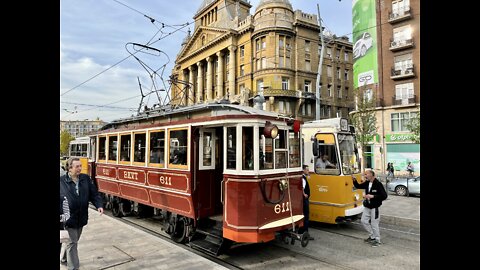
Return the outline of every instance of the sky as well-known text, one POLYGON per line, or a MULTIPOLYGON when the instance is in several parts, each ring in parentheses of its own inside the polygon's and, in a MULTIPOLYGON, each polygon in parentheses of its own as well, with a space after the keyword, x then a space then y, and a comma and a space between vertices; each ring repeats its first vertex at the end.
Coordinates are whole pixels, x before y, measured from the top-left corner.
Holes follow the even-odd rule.
MULTIPOLYGON (((107 122, 136 114, 141 100, 140 83, 144 94, 151 93, 143 98, 143 103, 150 107, 158 101, 153 89, 168 89, 168 81, 176 56, 179 52, 182 41, 186 37, 188 29, 193 33, 194 28, 193 17, 204 0, 81 0, 61 0, 60 5, 60 120, 92 120, 99 119, 107 122), (138 47, 131 44, 148 44, 163 53, 147 54, 141 52, 134 54, 143 64, 130 55, 138 47), (157 88, 153 86, 149 73, 155 70, 164 79, 165 85, 156 77, 157 88)), ((299 9, 306 13, 318 15, 317 4, 319 4, 323 27, 338 36, 346 35, 352 41, 352 0, 289 0, 294 10, 299 9)), ((249 0, 252 5, 249 13, 253 15, 260 0, 249 0)))

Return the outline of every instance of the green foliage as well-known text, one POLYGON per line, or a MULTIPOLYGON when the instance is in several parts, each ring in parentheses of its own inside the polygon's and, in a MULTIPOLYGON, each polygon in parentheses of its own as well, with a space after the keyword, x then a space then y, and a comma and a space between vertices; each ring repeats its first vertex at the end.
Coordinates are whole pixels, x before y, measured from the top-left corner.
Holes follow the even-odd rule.
POLYGON ((421 111, 417 112, 415 116, 410 119, 410 120, 406 125, 407 128, 413 133, 411 136, 411 140, 419 144, 420 142, 420 112, 421 111))
POLYGON ((62 130, 60 134, 60 155, 68 155, 68 149, 70 141, 74 140, 75 139, 68 131, 64 130, 62 130))
MULTIPOLYGON (((370 90, 363 88, 358 88, 355 92, 355 96, 357 108, 350 116, 350 121, 355 128, 356 132, 356 137, 357 141, 360 145, 363 154, 365 150, 368 144, 374 137, 377 132, 376 121, 376 113, 375 109, 376 101, 375 95, 371 94, 367 99, 365 93, 370 90)), ((362 159, 362 164, 365 159, 364 156, 362 159)), ((374 92, 371 89, 370 92, 374 92)))

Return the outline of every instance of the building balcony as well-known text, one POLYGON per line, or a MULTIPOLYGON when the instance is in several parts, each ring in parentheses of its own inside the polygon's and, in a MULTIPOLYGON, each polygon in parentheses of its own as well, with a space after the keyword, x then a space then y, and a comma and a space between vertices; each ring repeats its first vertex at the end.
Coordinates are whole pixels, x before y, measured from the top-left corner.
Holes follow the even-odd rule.
POLYGON ((272 96, 277 97, 298 97, 297 91, 293 90, 274 89, 266 88, 268 89, 264 89, 263 92, 264 97, 268 97, 272 96))
POLYGON ((413 47, 414 45, 413 37, 409 39, 399 40, 395 40, 391 39, 390 42, 390 46, 389 48, 392 52, 413 47))
POLYGON ((404 7, 404 8, 394 12, 389 12, 389 17, 388 22, 392 24, 395 23, 408 19, 412 17, 412 12, 410 7, 404 7))
POLYGON ((398 69, 392 68, 391 71, 391 77, 389 77, 393 80, 403 79, 413 77, 415 76, 414 67, 414 65, 412 65, 412 66, 405 69, 398 69))
POLYGON ((401 96, 394 95, 392 98, 392 104, 395 105, 404 105, 415 104, 416 102, 416 95, 411 95, 405 96, 399 95, 401 96))

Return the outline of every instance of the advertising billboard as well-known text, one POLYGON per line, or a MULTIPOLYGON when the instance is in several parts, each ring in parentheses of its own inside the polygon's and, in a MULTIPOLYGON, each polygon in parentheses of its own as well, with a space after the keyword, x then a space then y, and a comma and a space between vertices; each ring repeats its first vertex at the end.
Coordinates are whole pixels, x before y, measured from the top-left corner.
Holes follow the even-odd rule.
POLYGON ((353 33, 353 58, 354 62, 353 69, 354 88, 357 88, 361 86, 378 83, 378 70, 377 47, 376 9, 376 0, 352 0, 352 7, 353 33))

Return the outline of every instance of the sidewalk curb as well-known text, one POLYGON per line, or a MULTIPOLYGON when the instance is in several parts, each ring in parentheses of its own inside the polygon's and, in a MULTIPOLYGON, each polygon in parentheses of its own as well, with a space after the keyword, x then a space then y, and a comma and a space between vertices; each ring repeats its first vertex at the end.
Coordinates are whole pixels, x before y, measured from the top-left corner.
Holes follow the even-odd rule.
POLYGON ((381 222, 384 223, 388 223, 386 224, 401 226, 408 227, 416 229, 420 229, 420 220, 416 219, 404 218, 395 216, 383 215, 381 217, 381 222))

